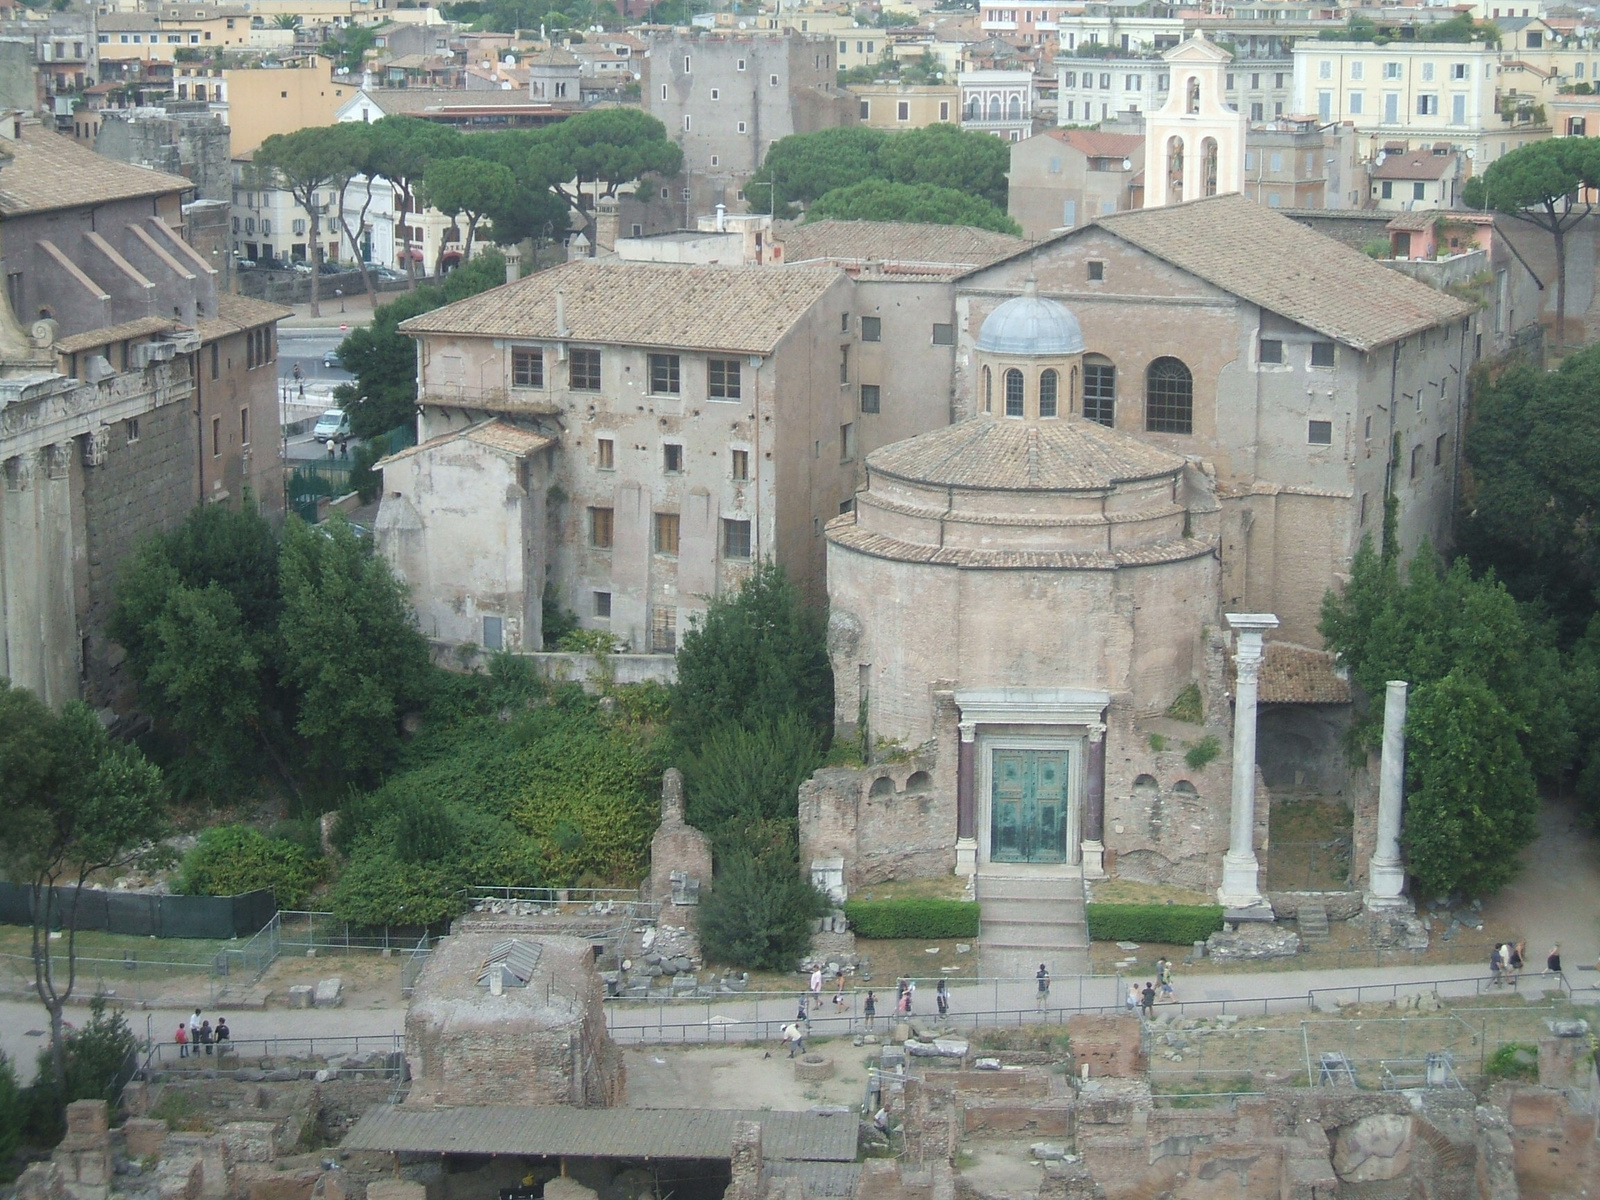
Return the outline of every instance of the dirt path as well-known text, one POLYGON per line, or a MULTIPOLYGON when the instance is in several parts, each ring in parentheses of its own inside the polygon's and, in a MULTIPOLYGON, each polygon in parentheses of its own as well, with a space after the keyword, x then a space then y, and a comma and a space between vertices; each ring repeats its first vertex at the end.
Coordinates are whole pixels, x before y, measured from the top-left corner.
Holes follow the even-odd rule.
POLYGON ((1594 967, 1600 954, 1600 842, 1582 828, 1576 804, 1571 799, 1544 803, 1539 816, 1540 837, 1522 853, 1524 869, 1513 882, 1485 904, 1485 917, 1493 923, 1517 929, 1527 942, 1528 968, 1541 971, 1551 943, 1561 943, 1564 968, 1576 986, 1593 985, 1597 976, 1578 968, 1594 967))
POLYGON ((801 1111, 817 1105, 849 1105, 861 1102, 866 1078, 865 1062, 873 1048, 854 1048, 848 1039, 824 1041, 815 1048, 835 1060, 835 1074, 830 1080, 815 1082, 795 1081, 792 1063, 775 1043, 764 1047, 728 1046, 693 1048, 654 1047, 626 1050, 627 1106, 638 1108, 731 1108, 756 1110, 801 1111))

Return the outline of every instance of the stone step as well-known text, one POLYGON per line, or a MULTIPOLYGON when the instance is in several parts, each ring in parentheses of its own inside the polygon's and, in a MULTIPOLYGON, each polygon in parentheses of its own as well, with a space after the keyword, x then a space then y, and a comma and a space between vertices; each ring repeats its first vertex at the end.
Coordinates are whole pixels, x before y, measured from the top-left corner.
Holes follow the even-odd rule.
POLYGON ((1298 907, 1296 920, 1299 932, 1303 940, 1310 942, 1326 942, 1330 940, 1328 917, 1324 906, 1315 904, 1303 904, 1298 907))

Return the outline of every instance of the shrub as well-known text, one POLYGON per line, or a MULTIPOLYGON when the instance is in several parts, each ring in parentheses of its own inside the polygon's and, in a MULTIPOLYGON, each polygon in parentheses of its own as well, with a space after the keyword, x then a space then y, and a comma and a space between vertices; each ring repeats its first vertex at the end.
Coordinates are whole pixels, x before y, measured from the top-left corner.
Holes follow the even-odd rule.
POLYGON ((729 721, 706 734, 699 752, 683 759, 688 820, 722 846, 739 837, 754 823, 768 819, 793 824, 797 818, 797 790, 822 761, 816 730, 798 715, 787 715, 766 728, 750 730, 729 721))
POLYGON ((1216 905, 1120 904, 1091 903, 1086 906, 1089 933, 1093 940, 1142 942, 1172 944, 1187 944, 1202 940, 1223 928, 1223 907, 1216 905))
POLYGON ((108 1011, 104 997, 97 996, 90 1002, 90 1019, 78 1027, 63 1030, 66 1093, 57 1093, 49 1045, 41 1048, 37 1062, 37 1078, 24 1094, 24 1123, 31 1141, 52 1145, 61 1134, 65 1105, 80 1099, 102 1099, 113 1102, 135 1064, 130 1061, 139 1044, 120 1008, 108 1011))
POLYGON ((1191 724, 1201 724, 1204 720, 1202 698, 1197 684, 1192 682, 1180 691, 1169 707, 1167 714, 1171 718, 1191 724))
POLYGON ((1514 1042, 1501 1045, 1485 1060, 1484 1075, 1491 1079, 1520 1080, 1536 1080, 1538 1075, 1538 1051, 1536 1046, 1529 1043, 1514 1042))
POLYGON ((760 854, 740 846, 724 855, 711 893, 701 901, 697 924, 706 956, 713 961, 739 967, 784 971, 792 970, 809 947, 811 920, 828 909, 828 899, 805 879, 787 847, 760 854))
POLYGON ((979 905, 971 902, 933 898, 908 898, 882 901, 848 901, 844 906, 845 913, 858 937, 881 939, 906 938, 932 939, 976 937, 979 929, 979 905))
POLYGON ((296 909, 303 904, 322 875, 322 862, 301 845, 281 838, 270 838, 249 825, 222 825, 205 830, 183 861, 179 890, 185 894, 225 896, 261 889, 272 889, 279 908, 296 909))
POLYGON ((23 1095, 10 1059, 4 1052, 0 1052, 0 1179, 9 1177, 8 1167, 18 1147, 25 1118, 23 1095))
POLYGON ((1185 760, 1189 767, 1195 770, 1201 770, 1219 755, 1221 748, 1219 740, 1216 736, 1208 734, 1194 743, 1187 746, 1185 760))

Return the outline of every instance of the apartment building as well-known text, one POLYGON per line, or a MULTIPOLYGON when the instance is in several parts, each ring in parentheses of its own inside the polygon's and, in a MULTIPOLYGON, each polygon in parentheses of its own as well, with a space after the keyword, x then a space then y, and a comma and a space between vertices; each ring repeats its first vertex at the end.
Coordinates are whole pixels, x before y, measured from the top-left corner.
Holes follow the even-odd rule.
POLYGON ((575 261, 412 319, 400 327, 419 341, 419 446, 383 461, 384 487, 376 528, 380 548, 409 586, 425 634, 446 641, 514 650, 539 646, 541 598, 546 588, 588 628, 610 631, 638 651, 670 652, 707 600, 738 585, 756 562, 770 555, 818 602, 823 597, 824 524, 851 503, 860 465, 857 395, 861 347, 852 281, 838 269, 662 265, 614 260, 575 261))
MULTIPOLYGON (((1165 104, 1170 88, 1170 72, 1160 56, 1099 58, 1064 53, 1055 60, 1057 80, 1057 120, 1060 125, 1092 124, 1126 114, 1153 111, 1165 104)), ((1225 101, 1254 124, 1279 119, 1292 111, 1293 62, 1286 60, 1234 60, 1223 77, 1225 101)))
POLYGON ((836 42, 831 37, 788 30, 775 33, 673 30, 652 33, 643 64, 641 87, 645 111, 660 119, 685 152, 683 174, 661 190, 682 228, 691 225, 693 214, 712 210, 719 203, 736 210, 745 206, 744 184, 758 168, 771 144, 785 136, 858 122, 857 101, 835 83, 838 68, 836 42))
POLYGON ((1412 211, 1450 209, 1454 207, 1460 181, 1460 159, 1453 153, 1430 151, 1406 151, 1379 154, 1377 163, 1372 170, 1370 192, 1373 207, 1385 211, 1412 211))
POLYGON ((1375 43, 1306 41, 1295 47, 1293 106, 1299 114, 1315 114, 1320 123, 1349 123, 1361 134, 1363 152, 1370 156, 1394 142, 1409 149, 1430 148, 1440 142, 1468 158, 1476 172, 1517 146, 1548 136, 1548 126, 1534 123, 1532 108, 1503 117, 1496 101, 1498 52, 1482 43, 1375 43))
POLYGON ((1035 133, 1035 78, 1031 70, 977 70, 964 71, 957 78, 961 101, 961 125, 963 129, 989 133, 1015 143, 1035 133))
POLYGON ((888 131, 917 128, 936 123, 946 123, 957 119, 961 109, 961 90, 953 85, 911 85, 891 82, 851 85, 849 91, 858 100, 860 124, 888 131))
POLYGON ((1012 146, 1009 174, 1008 211, 1029 238, 1042 238, 1075 227, 1108 213, 1141 207, 1146 138, 1141 134, 1103 132, 1098 130, 1051 128, 1012 146))

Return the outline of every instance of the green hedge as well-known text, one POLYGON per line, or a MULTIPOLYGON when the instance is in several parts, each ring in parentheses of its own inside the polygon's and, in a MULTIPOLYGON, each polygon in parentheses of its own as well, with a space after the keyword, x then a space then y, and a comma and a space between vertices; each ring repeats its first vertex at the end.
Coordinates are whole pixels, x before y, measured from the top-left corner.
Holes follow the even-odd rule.
POLYGON ((860 937, 878 939, 906 938, 929 939, 977 937, 979 927, 979 907, 976 903, 954 900, 927 898, 919 899, 910 898, 899 900, 867 901, 848 901, 842 906, 854 932, 860 937))
POLYGON ((1223 928, 1223 907, 1211 905, 1194 905, 1089 903, 1086 907, 1089 933, 1092 940, 1145 942, 1183 945, 1200 941, 1223 928))

